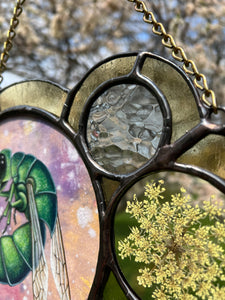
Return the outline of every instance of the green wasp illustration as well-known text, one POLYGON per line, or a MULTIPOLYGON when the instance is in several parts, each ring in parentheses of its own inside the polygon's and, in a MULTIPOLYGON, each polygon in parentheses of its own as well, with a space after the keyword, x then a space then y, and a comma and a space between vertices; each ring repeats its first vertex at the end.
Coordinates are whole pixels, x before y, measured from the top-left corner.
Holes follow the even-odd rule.
POLYGON ((12 286, 16 285, 23 281, 30 271, 32 271, 33 293, 34 300, 43 300, 47 299, 48 283, 48 269, 44 253, 45 237, 46 233, 45 228, 46 224, 51 234, 51 267, 56 286, 59 293, 60 299, 71 300, 68 276, 61 230, 57 209, 57 196, 53 180, 50 173, 47 168, 42 162, 32 155, 21 152, 17 152, 12 155, 10 149, 5 149, 0 152, 0 196, 5 198, 7 203, 4 211, 0 218, 0 222, 3 218, 6 218, 6 225, 3 234, 11 223, 12 215, 16 223, 16 212, 19 211, 25 215, 27 222, 16 229, 12 235, 2 235, 0 239, 0 283, 12 286))

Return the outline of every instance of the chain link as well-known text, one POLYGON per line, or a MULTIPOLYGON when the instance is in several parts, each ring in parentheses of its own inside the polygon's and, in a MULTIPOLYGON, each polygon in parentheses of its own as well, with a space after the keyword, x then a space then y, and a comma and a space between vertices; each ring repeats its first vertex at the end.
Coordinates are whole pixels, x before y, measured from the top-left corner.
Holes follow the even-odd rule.
POLYGON ((162 23, 158 22, 155 17, 154 13, 148 10, 144 1, 138 0, 127 0, 135 4, 135 10, 143 14, 143 18, 144 22, 151 24, 153 33, 157 35, 162 37, 162 44, 166 47, 171 49, 173 58, 178 61, 183 63, 182 67, 187 74, 194 77, 194 84, 201 92, 201 99, 207 106, 211 107, 216 114, 217 108, 216 98, 215 94, 213 90, 209 89, 205 75, 200 73, 197 68, 196 64, 192 60, 188 59, 183 49, 177 45, 172 35, 168 34, 165 29, 162 23))
POLYGON ((3 52, 1 53, 0 64, 0 84, 1 84, 3 80, 3 76, 2 75, 6 69, 6 64, 9 58, 9 53, 12 48, 13 44, 12 42, 16 35, 16 29, 19 24, 19 17, 21 14, 23 10, 23 4, 24 4, 26 0, 17 0, 17 2, 14 8, 13 16, 10 21, 10 27, 7 34, 7 38, 4 44, 3 52))

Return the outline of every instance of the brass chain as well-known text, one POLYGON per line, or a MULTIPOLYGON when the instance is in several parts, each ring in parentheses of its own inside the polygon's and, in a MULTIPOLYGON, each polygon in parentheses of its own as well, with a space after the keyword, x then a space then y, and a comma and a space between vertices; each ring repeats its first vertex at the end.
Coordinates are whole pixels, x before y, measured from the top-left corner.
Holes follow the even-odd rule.
POLYGON ((180 62, 182 62, 185 73, 191 76, 194 76, 194 84, 201 92, 201 99, 207 106, 211 107, 216 114, 217 108, 216 98, 215 94, 213 90, 209 89, 205 75, 200 73, 197 68, 196 64, 192 60, 188 59, 183 49, 176 44, 172 35, 168 34, 165 29, 162 23, 158 22, 155 17, 154 13, 148 10, 144 1, 138 0, 128 0, 129 2, 133 2, 135 5, 135 10, 143 14, 143 18, 144 22, 151 24, 153 33, 157 35, 162 37, 162 44, 166 47, 172 49, 172 54, 173 58, 180 62))
POLYGON ((17 0, 16 4, 14 8, 13 16, 10 21, 10 27, 7 34, 7 38, 4 44, 3 52, 1 53, 0 64, 0 84, 1 84, 3 80, 3 76, 2 75, 6 69, 6 64, 9 58, 9 53, 12 48, 13 44, 12 42, 16 35, 16 29, 19 24, 19 17, 21 14, 23 10, 23 4, 24 4, 26 0, 17 0))

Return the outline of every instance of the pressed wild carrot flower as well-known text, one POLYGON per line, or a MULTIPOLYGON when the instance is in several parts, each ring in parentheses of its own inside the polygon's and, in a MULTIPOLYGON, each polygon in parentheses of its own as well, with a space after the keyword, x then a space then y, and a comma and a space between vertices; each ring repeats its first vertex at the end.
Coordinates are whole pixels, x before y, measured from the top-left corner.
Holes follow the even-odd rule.
POLYGON ((202 209, 197 205, 191 206, 191 197, 187 194, 185 189, 181 188, 178 194, 172 195, 166 202, 163 195, 165 189, 163 186, 164 182, 162 180, 157 183, 153 182, 145 186, 144 200, 139 202, 135 194, 132 201, 127 202, 126 212, 137 220, 137 226, 130 227, 130 233, 125 239, 118 242, 119 254, 123 260, 128 257, 133 258, 138 263, 142 263, 139 269, 138 284, 144 287, 154 287, 152 298, 163 300, 176 299, 197 299, 218 300, 225 299, 225 222, 223 217, 224 211, 213 203, 212 198, 208 201, 204 201, 202 209))

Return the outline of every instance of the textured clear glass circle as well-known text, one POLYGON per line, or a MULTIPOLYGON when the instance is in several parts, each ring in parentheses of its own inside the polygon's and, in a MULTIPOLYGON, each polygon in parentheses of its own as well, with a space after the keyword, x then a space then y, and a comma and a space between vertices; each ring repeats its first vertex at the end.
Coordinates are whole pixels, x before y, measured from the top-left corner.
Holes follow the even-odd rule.
POLYGON ((90 153, 93 159, 101 166, 108 171, 113 173, 120 174, 128 173, 133 171, 140 167, 150 159, 154 155, 159 144, 163 126, 163 116, 156 96, 143 86, 132 84, 119 84, 108 89, 96 99, 91 108, 87 122, 87 141, 90 153))

